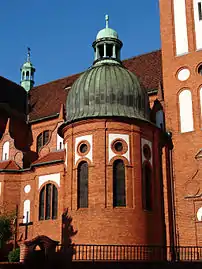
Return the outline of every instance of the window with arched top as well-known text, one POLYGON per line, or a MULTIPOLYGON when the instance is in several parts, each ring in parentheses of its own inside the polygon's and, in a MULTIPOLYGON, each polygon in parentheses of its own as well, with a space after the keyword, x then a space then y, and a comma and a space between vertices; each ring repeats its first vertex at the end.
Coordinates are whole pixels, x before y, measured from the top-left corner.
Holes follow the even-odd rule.
POLYGON ((192 95, 190 90, 186 89, 179 94, 179 100, 180 118, 180 128, 182 133, 187 132, 193 131, 194 130, 193 117, 192 98, 192 95))
POLYGON ((148 211, 152 210, 152 170, 150 164, 147 162, 146 161, 143 165, 142 172, 142 201, 143 209, 148 211))
POLYGON ((198 221, 202 221, 202 207, 198 209, 197 214, 197 219, 198 221))
POLYGON ((3 144, 2 159, 3 160, 8 160, 9 158, 9 141, 7 141, 3 144))
POLYGON ((24 201, 23 214, 23 223, 31 222, 30 221, 30 200, 26 200, 24 201))
POLYGON ((85 162, 81 162, 78 166, 78 200, 77 198, 78 204, 78 208, 87 208, 88 206, 88 163, 84 161, 85 162))
POLYGON ((116 207, 122 206, 126 206, 126 201, 125 182, 125 166, 123 161, 121 160, 115 160, 113 164, 113 206, 116 207))
POLYGON ((164 129, 164 114, 162 110, 160 110, 156 112, 156 126, 161 129, 164 129))
POLYGON ((201 116, 201 120, 202 118, 202 87, 201 87, 199 92, 200 94, 200 102, 201 116))
POLYGON ((29 80, 29 71, 26 71, 26 80, 29 80))
POLYGON ((42 147, 48 143, 50 136, 50 132, 51 131, 47 130, 45 131, 44 131, 38 135, 37 140, 37 153, 39 152, 42 147))
POLYGON ((50 183, 47 183, 41 190, 39 196, 39 220, 57 219, 58 205, 58 191, 55 185, 50 183))
POLYGON ((57 150, 61 150, 64 149, 64 144, 62 136, 61 138, 57 133, 57 150))

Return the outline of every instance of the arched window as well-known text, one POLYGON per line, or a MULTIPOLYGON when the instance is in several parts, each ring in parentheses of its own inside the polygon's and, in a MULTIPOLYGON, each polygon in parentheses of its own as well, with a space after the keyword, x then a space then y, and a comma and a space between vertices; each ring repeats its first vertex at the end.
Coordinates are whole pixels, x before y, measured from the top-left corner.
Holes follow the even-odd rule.
POLYGON ((30 200, 26 200, 24 201, 23 216, 23 223, 31 222, 30 221, 30 200))
POLYGON ((37 140, 37 154, 43 146, 48 143, 50 135, 50 131, 49 130, 45 130, 47 131, 44 131, 38 135, 37 140))
POLYGON ((162 110, 160 110, 156 112, 156 126, 161 129, 164 129, 164 114, 162 110))
POLYGON ((26 80, 29 80, 29 71, 26 71, 26 80))
POLYGON ((143 164, 142 175, 142 201, 143 209, 146 210, 152 210, 152 171, 149 163, 145 163, 143 164))
POLYGON ((78 208, 87 208, 88 206, 88 166, 87 162, 81 162, 78 167, 78 208))
POLYGON ((62 150, 64 147, 63 138, 61 138, 57 133, 57 150, 62 150))
POLYGON ((193 117, 192 100, 192 95, 190 91, 191 90, 183 90, 179 95, 179 99, 180 117, 180 121, 181 131, 182 133, 187 132, 193 131, 194 130, 193 121, 193 117))
POLYGON ((58 204, 58 191, 55 185, 48 183, 50 184, 46 184, 41 190, 39 196, 39 220, 55 219, 57 218, 58 204))
POLYGON ((201 116, 201 120, 202 118, 202 88, 200 88, 200 102, 201 116))
POLYGON ((9 158, 9 141, 6 141, 3 145, 2 161, 3 160, 8 160, 9 158))
POLYGON ((125 166, 123 161, 121 160, 116 160, 113 164, 113 205, 114 207, 121 206, 126 206, 126 202, 125 185, 125 166))

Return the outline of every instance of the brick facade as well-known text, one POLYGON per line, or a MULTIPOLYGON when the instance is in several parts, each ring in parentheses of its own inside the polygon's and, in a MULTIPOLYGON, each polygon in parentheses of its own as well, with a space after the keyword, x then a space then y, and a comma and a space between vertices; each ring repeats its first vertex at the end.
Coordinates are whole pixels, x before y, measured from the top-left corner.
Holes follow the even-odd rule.
POLYGON ((176 234, 177 240, 180 245, 201 245, 201 235, 200 231, 201 223, 196 220, 196 212, 202 205, 202 200, 195 195, 200 193, 201 186, 200 179, 200 161, 194 158, 201 147, 201 114, 199 88, 202 83, 202 79, 196 70, 201 61, 202 51, 196 51, 193 12, 193 1, 190 0, 186 1, 187 29, 188 33, 189 53, 181 56, 175 56, 175 43, 174 32, 173 9, 172 1, 162 0, 160 4, 161 32, 163 67, 164 88, 165 108, 165 113, 166 129, 172 132, 172 135, 174 147, 173 152, 173 174, 175 198, 176 222, 176 234), (180 128, 179 101, 179 94, 183 89, 187 89, 191 90, 192 96, 194 127, 194 131, 191 132, 181 133, 180 128), (177 78, 177 71, 183 67, 189 68, 190 72, 190 77, 185 81, 179 81, 177 78))

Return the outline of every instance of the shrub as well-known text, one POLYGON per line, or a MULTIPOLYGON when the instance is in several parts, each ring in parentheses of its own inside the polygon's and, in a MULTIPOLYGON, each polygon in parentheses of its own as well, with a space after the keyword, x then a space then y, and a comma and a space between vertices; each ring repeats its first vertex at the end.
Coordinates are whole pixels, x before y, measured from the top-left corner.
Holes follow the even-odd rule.
POLYGON ((0 215, 0 248, 3 248, 6 242, 10 239, 11 239, 12 233, 13 232, 12 229, 12 216, 10 215, 0 215))
POLYGON ((19 262, 20 258, 20 248, 15 248, 17 249, 13 249, 13 250, 9 252, 8 257, 9 262, 19 262))

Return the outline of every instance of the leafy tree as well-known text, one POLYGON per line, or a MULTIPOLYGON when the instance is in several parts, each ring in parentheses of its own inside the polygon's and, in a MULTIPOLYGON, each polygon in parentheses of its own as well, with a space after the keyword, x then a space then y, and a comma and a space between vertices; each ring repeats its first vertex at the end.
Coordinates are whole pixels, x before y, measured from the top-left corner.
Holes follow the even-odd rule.
POLYGON ((0 215, 0 248, 2 248, 9 239, 11 239, 13 233, 12 226, 12 221, 13 217, 10 215, 0 215))

